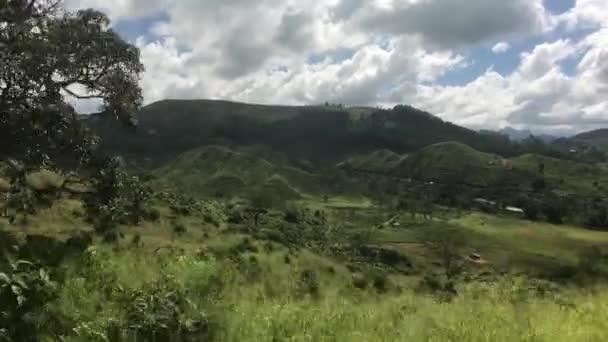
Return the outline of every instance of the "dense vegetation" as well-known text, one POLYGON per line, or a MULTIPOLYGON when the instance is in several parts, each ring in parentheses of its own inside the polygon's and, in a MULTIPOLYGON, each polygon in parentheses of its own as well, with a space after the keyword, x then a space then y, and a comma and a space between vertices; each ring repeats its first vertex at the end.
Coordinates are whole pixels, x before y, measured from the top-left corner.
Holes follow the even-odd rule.
POLYGON ((608 205, 605 198, 606 165, 602 163, 602 131, 573 138, 595 146, 580 153, 563 141, 550 145, 532 137, 518 144, 494 133, 480 133, 453 125, 407 105, 388 110, 324 105, 304 107, 260 106, 218 101, 163 101, 144 107, 136 120, 142 99, 137 82, 142 69, 137 49, 114 33, 105 14, 89 10, 73 14, 63 12, 59 1, 0 0, 0 235, 0 341, 503 341, 605 341, 608 292, 608 205), (63 96, 102 99, 102 114, 82 118, 63 96))
POLYGON ((264 146, 268 154, 288 159, 296 165, 307 168, 323 166, 341 161, 356 153, 369 153, 382 149, 388 149, 400 154, 411 152, 432 144, 448 141, 463 143, 483 152, 498 154, 509 157, 525 153, 537 153, 563 158, 578 158, 567 150, 549 145, 540 140, 531 138, 519 143, 512 142, 505 136, 495 133, 473 131, 444 121, 430 114, 408 106, 398 106, 392 109, 356 108, 342 108, 317 106, 301 107, 264 106, 218 101, 185 101, 169 100, 151 104, 143 108, 140 114, 137 132, 118 127, 115 122, 105 120, 101 117, 93 116, 87 122, 102 138, 102 148, 112 154, 123 155, 143 166, 157 167, 185 152, 203 145, 218 144, 234 147, 251 146, 264 146))

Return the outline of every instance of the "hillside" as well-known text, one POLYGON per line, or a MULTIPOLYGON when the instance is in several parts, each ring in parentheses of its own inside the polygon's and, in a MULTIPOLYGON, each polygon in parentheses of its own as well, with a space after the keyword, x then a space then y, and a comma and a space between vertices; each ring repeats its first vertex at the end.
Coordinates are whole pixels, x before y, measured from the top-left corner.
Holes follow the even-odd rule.
POLYGON ((608 156, 608 129, 600 129, 593 131, 582 133, 573 137, 557 139, 550 144, 556 149, 559 150, 564 154, 570 155, 574 159, 593 162, 600 161, 605 161, 608 156))
POLYGON ((281 161, 270 161, 247 151, 237 151, 221 146, 205 146, 182 154, 177 158, 163 167, 152 172, 156 185, 174 187, 191 195, 223 197, 239 196, 244 197, 257 192, 268 191, 283 200, 296 199, 306 194, 320 195, 331 192, 354 191, 353 184, 349 184, 347 179, 337 180, 328 176, 308 172, 290 165, 281 161))
POLYGON ((447 142, 432 145, 405 156, 401 156, 384 151, 379 151, 366 155, 351 158, 338 165, 342 169, 391 177, 404 178, 427 182, 431 181, 446 184, 457 184, 470 188, 484 188, 496 195, 507 189, 509 193, 526 193, 533 192, 532 183, 539 178, 543 178, 548 189, 559 190, 574 196, 587 197, 602 195, 602 191, 608 186, 608 171, 604 165, 600 164, 595 165, 553 158, 534 154, 526 154, 512 158, 505 158, 499 155, 480 152, 466 145, 454 142, 447 142))
POLYGON ((607 153, 608 153, 608 129, 601 129, 597 130, 588 132, 580 134, 574 137, 575 140, 585 142, 607 153))
POLYGON ((516 146, 503 136, 476 132, 441 120, 427 113, 408 106, 398 106, 391 110, 383 110, 368 108, 344 108, 332 106, 309 106, 305 107, 267 106, 208 100, 184 101, 171 100, 158 102, 144 107, 139 116, 139 126, 135 132, 118 126, 112 121, 107 120, 101 115, 92 115, 87 121, 102 138, 102 149, 107 152, 120 154, 148 166, 157 167, 189 150, 211 144, 237 147, 260 145, 276 152, 280 152, 297 165, 325 165, 343 160, 352 155, 371 152, 381 149, 389 149, 398 153, 408 153, 431 144, 447 141, 455 141, 469 145, 481 151, 503 154, 516 154, 516 146))

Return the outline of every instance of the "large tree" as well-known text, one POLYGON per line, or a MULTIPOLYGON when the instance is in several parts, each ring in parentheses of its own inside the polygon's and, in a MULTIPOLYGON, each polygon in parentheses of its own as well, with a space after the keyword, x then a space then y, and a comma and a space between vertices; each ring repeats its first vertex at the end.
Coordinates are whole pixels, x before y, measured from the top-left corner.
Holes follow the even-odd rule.
POLYGON ((110 27, 110 20, 103 14, 93 10, 84 10, 73 13, 66 12, 59 0, 0 0, 0 85, 0 159, 11 159, 18 160, 31 167, 71 167, 80 165, 86 160, 95 141, 81 122, 80 117, 66 98, 85 99, 99 99, 103 105, 102 112, 130 125, 135 125, 135 114, 142 104, 142 97, 138 82, 143 67, 139 60, 139 50, 120 38, 110 27))
POLYGON ((60 0, 0 0, 0 167, 7 166, 12 171, 4 173, 10 177, 10 190, 6 206, 25 215, 33 209, 36 198, 24 181, 27 174, 40 168, 54 169, 63 173, 84 176, 91 185, 91 198, 99 197, 99 210, 91 210, 90 214, 101 220, 100 210, 105 209, 104 213, 131 215, 129 200, 136 196, 140 205, 147 193, 139 188, 137 179, 130 179, 128 188, 120 182, 113 182, 99 175, 123 173, 108 159, 92 158, 96 140, 72 105, 71 101, 99 99, 101 115, 110 116, 132 126, 136 124, 135 116, 142 103, 141 89, 138 84, 143 69, 137 48, 121 39, 110 27, 110 21, 104 14, 93 10, 84 10, 73 13, 65 11, 60 0), (111 192, 105 191, 109 187, 113 187, 111 192))

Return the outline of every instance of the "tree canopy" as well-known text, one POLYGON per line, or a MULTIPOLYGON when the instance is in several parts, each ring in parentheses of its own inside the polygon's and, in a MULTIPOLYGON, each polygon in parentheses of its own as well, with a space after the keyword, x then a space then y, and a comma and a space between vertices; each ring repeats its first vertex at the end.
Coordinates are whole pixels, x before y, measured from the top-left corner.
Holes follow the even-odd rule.
POLYGON ((138 81, 144 66, 140 63, 138 49, 122 39, 110 27, 110 21, 107 16, 94 10, 83 10, 73 14, 65 11, 58 0, 0 0, 0 104, 0 159, 16 159, 33 166, 64 165, 74 165, 74 161, 82 162, 96 141, 81 123, 79 115, 65 97, 80 99, 99 99, 103 104, 102 113, 112 116, 129 125, 136 125, 135 114, 141 108, 142 96, 138 81))

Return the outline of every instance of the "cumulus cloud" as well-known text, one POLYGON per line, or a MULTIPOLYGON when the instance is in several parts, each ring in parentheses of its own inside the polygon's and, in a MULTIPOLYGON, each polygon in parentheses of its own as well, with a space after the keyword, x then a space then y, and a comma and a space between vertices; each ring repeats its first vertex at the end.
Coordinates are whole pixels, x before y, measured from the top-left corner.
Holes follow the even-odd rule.
POLYGON ((64 0, 67 9, 72 10, 76 10, 82 8, 94 8, 102 10, 106 13, 113 19, 119 20, 120 19, 142 17, 162 10, 166 4, 167 0, 95 0, 64 0))
POLYGON ((578 0, 573 8, 555 17, 543 8, 543 0, 318 0, 314 1, 302 0, 119 0, 111 2, 96 0, 67 0, 73 8, 91 6, 109 10, 115 20, 132 20, 164 10, 166 20, 151 24, 150 36, 139 38, 136 42, 147 70, 141 82, 146 103, 166 98, 213 98, 262 103, 307 104, 329 101, 355 105, 391 105, 405 103, 414 105, 457 123, 475 128, 499 128, 506 125, 562 132, 599 127, 608 122, 608 103, 604 94, 608 92, 608 2, 601 0, 578 0), (450 77, 450 72, 466 68, 474 63, 485 63, 472 53, 476 47, 490 48, 496 54, 515 49, 520 59, 512 72, 498 73, 492 66, 469 81, 444 84, 442 77, 450 77), (567 32, 583 32, 583 38, 569 37, 567 32), (520 44, 533 36, 536 45, 520 44))
POLYGON ((507 52, 511 47, 509 43, 505 42, 498 42, 492 49, 492 51, 497 54, 499 54, 507 52))
POLYGON ((387 8, 371 8, 366 11, 359 11, 361 25, 366 29, 378 33, 419 35, 424 42, 445 48, 453 48, 487 41, 492 39, 544 32, 550 25, 548 15, 545 11, 541 0, 513 0, 509 1, 467 0, 431 0, 411 1, 393 0, 387 8))
POLYGON ((568 29, 577 29, 601 26, 605 27, 608 26, 608 1, 602 0, 577 0, 574 7, 565 13, 556 18, 556 21, 561 24, 565 24, 568 29))

